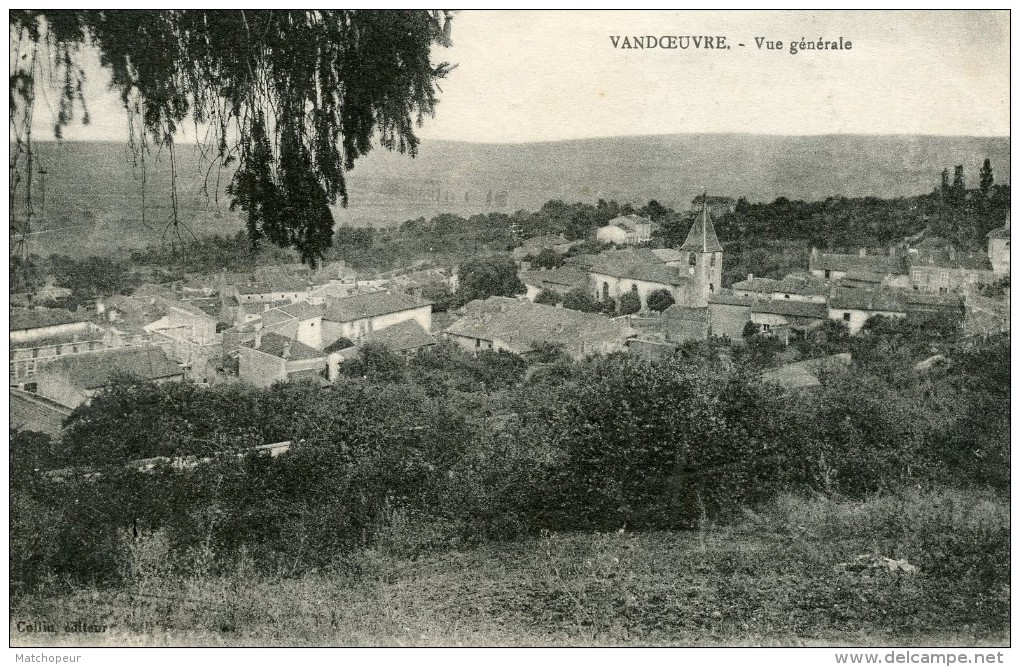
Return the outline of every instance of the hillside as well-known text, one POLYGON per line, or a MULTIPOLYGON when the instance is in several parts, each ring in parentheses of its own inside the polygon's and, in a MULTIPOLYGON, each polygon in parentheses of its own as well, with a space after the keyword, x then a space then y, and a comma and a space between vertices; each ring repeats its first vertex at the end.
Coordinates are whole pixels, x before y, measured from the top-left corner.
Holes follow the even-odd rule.
MULTIPOLYGON (((728 134, 701 134, 610 138, 524 144, 483 144, 435 141, 423 143, 417 159, 377 150, 359 162, 350 177, 351 206, 333 211, 339 225, 386 226, 442 212, 469 214, 499 210, 536 209, 549 199, 593 202, 599 198, 640 203, 653 199, 680 209, 702 189, 752 201, 770 201, 779 196, 813 201, 835 195, 893 197, 931 192, 944 168, 963 163, 968 183, 975 184, 981 161, 990 157, 997 183, 1010 182, 1009 138, 843 135, 799 137, 728 134)), ((137 247, 160 239, 170 212, 168 155, 150 158, 146 179, 146 227, 141 224, 141 179, 123 143, 40 143, 40 164, 46 169, 45 186, 37 173, 35 196, 38 219, 31 249, 35 252, 102 252, 115 247, 137 247)), ((228 212, 224 189, 227 175, 221 175, 219 204, 201 191, 207 174, 195 149, 178 149, 179 217, 199 233, 234 233, 241 227, 241 217, 228 212)), ((209 179, 209 193, 217 192, 215 171, 209 179)))

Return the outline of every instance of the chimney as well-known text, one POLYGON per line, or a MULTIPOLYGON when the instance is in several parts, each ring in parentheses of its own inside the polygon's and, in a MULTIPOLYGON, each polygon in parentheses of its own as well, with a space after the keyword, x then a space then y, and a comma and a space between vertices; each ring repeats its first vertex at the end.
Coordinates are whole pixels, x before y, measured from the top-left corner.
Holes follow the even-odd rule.
POLYGON ((261 347, 262 339, 261 328, 256 328, 255 334, 254 345, 254 349, 260 349, 261 347))
POLYGON ((889 248, 889 257, 895 259, 897 253, 896 252, 896 247, 891 245, 889 248))
POLYGON ((747 280, 748 282, 752 282, 754 278, 754 274, 752 273, 748 273, 747 276, 747 280))
POLYGON ((282 355, 281 355, 284 360, 290 359, 291 345, 291 341, 289 340, 283 345, 282 355))
POLYGON ((811 251, 811 255, 816 256, 818 255, 818 251, 817 247, 813 246, 812 245, 811 251))
POLYGON ((956 257, 956 251, 955 247, 951 246, 949 248, 949 256, 951 260, 955 261, 956 257))
POLYGON ((867 249, 863 247, 859 249, 859 257, 863 257, 867 256, 867 249))

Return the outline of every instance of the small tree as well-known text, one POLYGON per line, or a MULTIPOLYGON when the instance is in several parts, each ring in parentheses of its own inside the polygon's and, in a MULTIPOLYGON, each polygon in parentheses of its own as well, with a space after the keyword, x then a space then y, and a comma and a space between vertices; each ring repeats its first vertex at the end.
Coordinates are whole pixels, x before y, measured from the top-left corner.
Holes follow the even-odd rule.
POLYGON ((954 171, 954 176, 952 186, 950 192, 952 204, 960 205, 965 200, 966 188, 964 176, 964 170, 962 165, 956 165, 954 171))
POLYGON ((647 299, 647 303, 649 310, 661 313, 671 306, 675 304, 675 300, 672 294, 667 289, 659 289, 650 293, 647 299))
POLYGON ((759 327, 753 321, 749 321, 745 323, 742 332, 742 337, 746 340, 754 336, 759 334, 759 327))
POLYGON ((619 304, 619 313, 622 315, 629 315, 638 313, 642 307, 640 296, 636 291, 630 291, 620 296, 619 304))
POLYGON ((599 305, 584 289, 577 288, 567 293, 563 299, 563 304, 564 308, 585 312, 599 312, 599 305))
POLYGON ((987 198, 993 185, 994 181, 990 159, 986 158, 980 171, 980 189, 983 195, 987 198))
POLYGON ((531 263, 534 267, 548 269, 553 269, 561 267, 564 262, 562 256, 554 250, 550 248, 544 248, 531 258, 531 263))
POLYGON ((526 291, 525 287, 518 277, 516 266, 511 255, 492 255, 494 256, 472 259, 462 264, 460 268, 460 292, 463 296, 465 302, 476 299, 485 299, 491 296, 505 296, 510 297, 518 295, 526 291))
POLYGON ((561 302, 563 299, 557 292, 547 289, 542 289, 535 298, 534 302, 538 304, 551 305, 555 305, 561 302))

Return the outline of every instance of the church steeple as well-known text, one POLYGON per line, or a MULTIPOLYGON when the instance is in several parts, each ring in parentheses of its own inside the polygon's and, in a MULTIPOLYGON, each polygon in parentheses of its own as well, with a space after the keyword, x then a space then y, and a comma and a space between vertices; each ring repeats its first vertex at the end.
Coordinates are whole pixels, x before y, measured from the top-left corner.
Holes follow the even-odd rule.
POLYGON ((678 250, 702 253, 714 253, 723 251, 713 226, 711 214, 708 207, 708 197, 707 192, 702 197, 702 210, 697 214, 694 222, 684 243, 678 250))
POLYGON ((722 274, 723 248, 719 241, 715 231, 708 203, 708 196, 706 191, 702 196, 701 212, 696 213, 694 221, 685 242, 679 249, 683 256, 691 282, 688 303, 690 307, 702 308, 707 306, 709 298, 721 288, 722 274))

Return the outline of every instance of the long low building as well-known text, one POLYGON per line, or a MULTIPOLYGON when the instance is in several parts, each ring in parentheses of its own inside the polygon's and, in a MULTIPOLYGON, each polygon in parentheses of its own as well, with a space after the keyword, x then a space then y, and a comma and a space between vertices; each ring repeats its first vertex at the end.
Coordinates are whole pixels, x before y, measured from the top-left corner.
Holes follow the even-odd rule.
POLYGON ((582 312, 503 297, 491 297, 483 301, 477 300, 469 302, 465 307, 465 315, 444 331, 444 336, 468 351, 506 351, 522 355, 534 352, 549 344, 560 346, 565 353, 578 360, 593 354, 606 354, 625 350, 626 341, 638 333, 623 320, 612 319, 602 315, 582 312))

